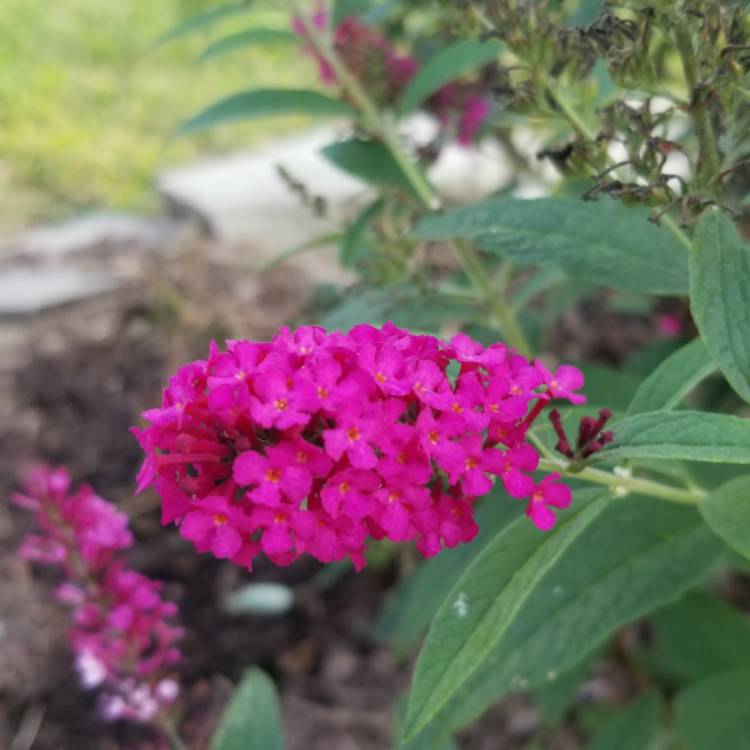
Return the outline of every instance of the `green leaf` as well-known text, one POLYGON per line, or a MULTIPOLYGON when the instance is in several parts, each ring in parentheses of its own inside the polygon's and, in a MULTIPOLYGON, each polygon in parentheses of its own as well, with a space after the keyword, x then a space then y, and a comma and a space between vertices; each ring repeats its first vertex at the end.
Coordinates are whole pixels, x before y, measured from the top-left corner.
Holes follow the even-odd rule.
POLYGON ((274 683, 261 669, 253 668, 246 673, 234 694, 211 741, 210 750, 283 750, 284 743, 279 702, 274 683))
POLYGON ((335 28, 344 20, 350 16, 359 16, 365 13, 371 6, 371 0, 336 0, 333 10, 331 26, 335 28))
POLYGON ((209 27, 223 19, 250 10, 250 0, 216 7, 199 14, 194 15, 185 20, 161 37, 155 43, 155 47, 161 46, 165 43, 209 27))
POLYGON ((571 277, 617 288, 653 294, 680 295, 688 290, 688 259, 683 247, 671 233, 650 223, 648 209, 628 207, 609 199, 587 202, 565 198, 544 198, 536 200, 492 199, 425 219, 417 225, 416 236, 422 239, 468 238, 483 249, 524 263, 558 267, 571 277))
POLYGON ((402 658, 408 655, 428 628, 432 619, 466 568, 495 536, 502 529, 522 511, 521 504, 510 498, 497 486, 490 495, 482 500, 476 516, 480 530, 477 536, 471 543, 444 551, 439 555, 420 564, 412 575, 401 582, 389 596, 376 626, 376 635, 388 641, 397 657, 402 658))
POLYGON ((322 149, 321 153, 333 164, 349 174, 361 179, 367 183, 382 186, 398 187, 409 192, 413 192, 410 182, 405 178, 401 169, 387 148, 377 141, 356 139, 337 142, 322 149))
POLYGON ((362 248, 366 232, 372 222, 384 208, 385 202, 382 198, 378 198, 364 209, 351 224, 344 234, 341 242, 339 256, 342 266, 351 267, 367 253, 362 248))
POLYGON ((417 738, 413 741, 406 744, 400 744, 399 739, 402 733, 402 725, 405 714, 406 706, 405 696, 400 696, 396 703, 396 707, 393 724, 393 747, 399 750, 457 750, 455 743, 450 737, 445 737, 428 734, 424 734, 417 738))
POLYGON ((588 400, 589 410, 593 406, 608 407, 614 411, 620 411, 624 412, 640 384, 640 379, 631 374, 621 370, 595 364, 583 363, 580 368, 585 378, 585 392, 588 400))
POLYGON ((653 638, 638 658, 649 672, 671 686, 681 686, 733 668, 750 668, 750 624, 745 615, 718 598, 702 591, 695 591, 687 594, 677 602, 652 614, 648 619, 653 633, 653 638))
POLYGON ((443 322, 464 320, 473 314, 473 308, 446 297, 436 292, 424 293, 411 286, 394 286, 362 289, 348 292, 342 303, 326 314, 319 323, 329 329, 346 330, 360 323, 369 323, 373 325, 381 325, 391 320, 397 325, 419 331, 439 333, 443 322))
POLYGON ((681 411, 677 412, 657 411, 627 417, 613 425, 614 441, 592 457, 593 460, 654 459, 670 459, 719 463, 730 463, 745 464, 750 463, 750 420, 728 415, 693 411, 681 411))
POLYGON ((653 689, 641 695, 611 717, 596 734, 587 746, 587 750, 648 750, 654 747, 660 728, 660 716, 661 700, 657 691, 653 689))
POLYGON ((178 135, 184 135, 228 122, 274 116, 294 114, 325 117, 356 117, 356 112, 346 103, 311 90, 279 89, 258 89, 232 95, 215 103, 181 125, 177 132, 178 135))
POLYGON ((289 31, 276 29, 248 29, 248 30, 230 35, 217 40, 208 46, 201 55, 199 61, 205 61, 241 49, 251 46, 270 44, 294 44, 299 42, 299 38, 293 33, 289 31))
POLYGON ((679 595, 700 577, 720 553, 721 546, 693 508, 633 496, 624 501, 608 500, 606 494, 578 492, 574 510, 560 514, 558 527, 549 534, 541 534, 524 518, 500 533, 467 569, 434 620, 415 670, 405 729, 408 740, 432 725, 454 728, 479 714, 492 700, 508 692, 536 686, 573 667, 615 629, 679 595))
POLYGON ((700 382, 717 370, 716 364, 699 337, 670 356, 642 383, 628 409, 628 414, 633 415, 653 411, 674 409, 700 382))
POLYGON ((750 736, 750 670, 738 670, 720 674, 690 686, 678 694, 676 701, 676 727, 685 750, 747 750, 750 736))
POLYGON ((465 39, 456 42, 443 49, 426 62, 409 83, 398 104, 398 109, 401 114, 407 114, 415 109, 433 94, 446 84, 483 65, 497 58, 503 46, 495 40, 483 41, 465 39))
POLYGON ((741 239, 734 224, 721 212, 714 211, 704 216, 696 230, 693 250, 690 257, 690 291, 691 311, 706 346, 731 385, 742 398, 750 403, 750 245, 741 239))
POLYGON ((603 4, 603 0, 580 0, 577 8, 570 16, 566 25, 570 27, 585 27, 594 22, 601 12, 603 4))
POLYGON ((740 554, 750 559, 750 475, 733 479, 710 494, 702 500, 699 507, 704 518, 715 533, 740 554))

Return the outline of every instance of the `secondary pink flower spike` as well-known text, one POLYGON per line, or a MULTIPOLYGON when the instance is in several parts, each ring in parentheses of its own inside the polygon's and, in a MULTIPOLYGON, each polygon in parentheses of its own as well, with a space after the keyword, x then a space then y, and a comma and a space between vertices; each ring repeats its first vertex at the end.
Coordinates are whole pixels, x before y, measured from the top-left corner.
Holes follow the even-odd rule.
POLYGON ((11 498, 17 505, 33 513, 39 533, 26 538, 19 552, 26 560, 58 566, 65 576, 56 593, 57 599, 71 609, 71 627, 68 634, 79 678, 83 688, 100 688, 100 712, 106 720, 124 719, 149 724, 168 712, 178 695, 179 686, 167 671, 181 658, 176 643, 183 631, 171 623, 177 612, 175 604, 162 600, 160 584, 126 567, 118 555, 133 544, 126 516, 85 486, 72 491, 70 474, 65 469, 40 466, 29 472, 22 491, 11 498))
POLYGON ((431 336, 413 334, 390 323, 380 328, 360 324, 344 334, 306 325, 294 331, 284 328, 269 342, 229 341, 225 352, 212 344, 208 359, 188 364, 169 380, 161 407, 143 413, 149 427, 132 429, 147 455, 139 476, 139 491, 153 484, 163 498, 163 523, 174 522, 197 549, 248 567, 260 551, 282 566, 308 553, 324 563, 349 557, 357 569, 363 568, 369 538, 415 542, 425 556, 470 540, 476 535, 473 504, 500 480, 511 497, 527 500, 529 517, 543 531, 554 526, 554 511, 570 504, 570 492, 553 474, 537 485, 532 477, 540 457, 526 438, 529 428, 553 398, 582 403, 583 374, 565 364, 553 373, 540 362, 531 362, 500 342, 485 347, 462 333, 445 342, 431 336), (448 374, 451 364, 459 372, 454 379, 448 374))

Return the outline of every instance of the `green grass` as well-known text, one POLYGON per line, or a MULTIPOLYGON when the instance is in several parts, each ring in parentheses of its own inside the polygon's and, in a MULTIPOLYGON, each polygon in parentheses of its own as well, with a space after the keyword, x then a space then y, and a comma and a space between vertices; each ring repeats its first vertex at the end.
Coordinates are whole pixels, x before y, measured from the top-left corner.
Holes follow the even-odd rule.
POLYGON ((155 40, 196 9, 213 4, 202 0, 3 0, 0 37, 0 229, 14 229, 36 220, 54 218, 87 209, 102 207, 146 209, 154 204, 150 187, 157 169, 201 155, 237 148, 298 123, 264 121, 221 128, 199 137, 171 139, 172 130, 184 119, 216 99, 236 91, 261 85, 304 85, 315 80, 314 66, 287 48, 252 48, 201 64, 195 61, 209 40, 219 34, 256 26, 287 28, 288 17, 269 2, 247 14, 227 19, 210 32, 204 31, 154 49, 155 40))

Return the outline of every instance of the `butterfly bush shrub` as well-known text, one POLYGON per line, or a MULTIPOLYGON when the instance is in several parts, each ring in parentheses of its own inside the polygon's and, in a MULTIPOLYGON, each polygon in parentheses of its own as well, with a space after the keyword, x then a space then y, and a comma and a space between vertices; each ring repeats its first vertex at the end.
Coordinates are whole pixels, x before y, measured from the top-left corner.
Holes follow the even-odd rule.
MULTIPOLYGON (((250 2, 214 8, 182 25, 170 38, 202 30, 216 34, 203 58, 216 66, 224 54, 260 55, 264 43, 284 44, 318 83, 310 89, 267 88, 231 94, 183 123, 183 135, 236 119, 291 114, 335 119, 337 137, 320 155, 362 183, 360 207, 336 236, 340 262, 358 277, 353 287, 326 292, 297 328, 284 328, 269 342, 229 340, 178 371, 135 433, 146 454, 138 488, 154 487, 162 499, 163 520, 201 551, 250 569, 260 553, 282 566, 308 554, 326 565, 347 559, 360 571, 372 540, 387 540, 396 559, 413 545, 428 559, 395 586, 373 631, 403 657, 420 650, 393 746, 438 748, 509 693, 525 692, 538 717, 528 747, 547 747, 554 726, 566 721, 590 747, 745 748, 750 734, 750 630, 746 614, 750 549, 750 201, 750 23, 746 3, 727 0, 610 0, 286 1, 282 25, 263 29, 250 2), (506 182, 457 206, 435 185, 440 166, 458 155, 505 166, 506 182), (580 710, 579 689, 599 659, 616 666, 628 688, 627 700, 603 707, 598 722, 580 710), (615 344, 625 318, 645 331, 637 345, 615 344), (240 20, 251 28, 223 37, 222 24, 240 20)), ((274 702, 271 682, 256 675, 238 690, 235 736, 240 745, 258 731, 240 698, 274 702)), ((78 648, 84 673, 109 685, 110 665, 93 640, 78 648)), ((27 554, 54 561, 62 554, 58 539, 32 540, 27 554)), ((128 533, 120 523, 106 525, 110 545, 124 546, 128 533)), ((280 747, 279 727, 264 738, 264 747, 280 747)), ((313 178, 295 192, 306 197, 316 190, 313 178)), ((293 252, 332 241, 330 233, 293 252)))

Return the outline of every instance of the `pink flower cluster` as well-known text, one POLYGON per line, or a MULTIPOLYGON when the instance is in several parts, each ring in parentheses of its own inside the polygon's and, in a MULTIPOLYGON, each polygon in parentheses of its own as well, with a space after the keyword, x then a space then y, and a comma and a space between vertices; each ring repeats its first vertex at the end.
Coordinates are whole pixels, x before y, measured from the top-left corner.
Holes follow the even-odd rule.
MULTIPOLYGON (((400 55, 386 38, 375 29, 353 16, 348 16, 333 30, 333 48, 351 73, 368 88, 368 93, 381 105, 393 104, 419 68, 416 60, 407 55, 400 55)), ((321 81, 328 85, 335 85, 337 81, 336 73, 326 59, 310 44, 307 51, 317 62, 321 81)), ((319 31, 325 30, 329 22, 329 15, 327 11, 320 9, 311 17, 311 24, 319 31)), ((307 30, 299 18, 294 18, 292 24, 293 29, 303 40, 308 38, 307 30)))
POLYGON ((491 101, 477 91, 478 86, 461 82, 453 82, 443 87, 431 97, 427 104, 428 108, 432 111, 439 121, 443 135, 455 133, 456 142, 462 146, 468 147, 475 142, 481 128, 491 115, 492 107, 491 101))
MULTIPOLYGON (((393 105, 419 69, 419 64, 413 56, 399 54, 388 40, 374 28, 353 16, 348 16, 333 31, 333 48, 351 73, 366 86, 369 94, 381 105, 393 105)), ((449 134, 461 145, 468 146, 475 141, 481 127, 491 115, 491 101, 477 91, 477 86, 456 80, 444 86, 426 102, 426 108, 436 116, 440 124, 443 137, 449 134)), ((307 51, 317 62, 321 81, 328 85, 337 85, 337 77, 329 62, 310 44, 307 51)), ((325 31, 330 21, 329 13, 320 7, 309 20, 317 31, 325 31)), ((307 31, 300 18, 294 18, 292 24, 294 31, 303 39, 308 39, 307 31)))
POLYGON ((20 550, 24 559, 58 566, 66 577, 56 591, 57 599, 72 608, 72 624, 69 635, 81 684, 87 688, 101 687, 100 706, 102 714, 107 720, 125 719, 148 723, 167 710, 178 696, 178 685, 165 671, 181 658, 175 644, 183 632, 168 622, 178 611, 173 603, 162 601, 159 584, 126 567, 117 554, 133 544, 126 517, 85 485, 71 492, 71 477, 65 469, 39 467, 28 473, 23 492, 12 497, 16 504, 34 513, 39 533, 26 538, 20 550))
POLYGON ((138 480, 139 491, 154 483, 163 500, 163 523, 176 522, 182 535, 199 549, 248 567, 261 549, 274 562, 285 566, 306 552, 324 563, 349 557, 357 569, 364 567, 367 538, 414 541, 426 557, 472 539, 477 532, 472 501, 489 492, 498 477, 513 498, 529 498, 527 514, 541 530, 551 529, 556 518, 550 508, 567 508, 571 492, 554 473, 536 485, 532 476, 540 456, 525 439, 529 427, 553 397, 580 403, 585 398, 573 392, 584 384, 580 371, 565 365, 553 373, 499 343, 486 348, 461 333, 447 344, 428 335, 414 335, 389 323, 381 329, 361 324, 345 334, 316 327, 283 330, 269 343, 231 340, 225 353, 213 344, 208 359, 189 363, 170 379, 161 407, 143 413, 150 427, 133 430, 147 455, 138 480), (458 371, 454 381, 449 374, 449 364, 458 371))

